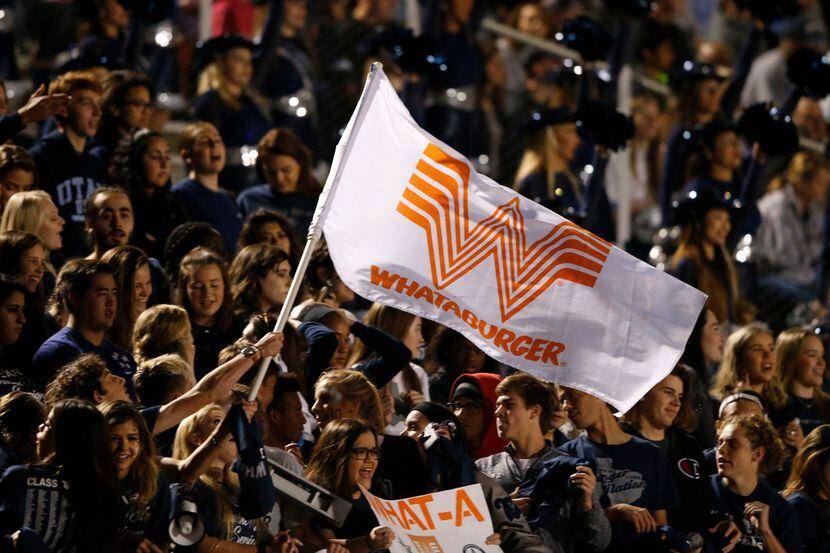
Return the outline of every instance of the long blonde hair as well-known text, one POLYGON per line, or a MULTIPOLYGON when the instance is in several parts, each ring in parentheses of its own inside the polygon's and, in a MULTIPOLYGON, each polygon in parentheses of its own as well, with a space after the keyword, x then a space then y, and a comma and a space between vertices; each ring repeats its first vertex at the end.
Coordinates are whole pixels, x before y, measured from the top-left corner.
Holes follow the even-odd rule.
POLYGON ((385 428, 378 392, 376 388, 363 373, 349 369, 337 369, 321 374, 315 385, 315 390, 322 388, 336 389, 342 399, 348 401, 358 401, 360 405, 359 412, 360 420, 373 428, 378 433, 385 428))
MULTIPOLYGON (((197 448, 196 438, 200 439, 200 442, 208 438, 213 430, 208 426, 211 415, 218 412, 225 418, 225 411, 220 405, 213 403, 205 406, 192 415, 184 419, 179 425, 175 435, 173 447, 173 459, 183 460, 189 457, 197 448)), ((206 472, 197 477, 215 493, 218 518, 224 530, 224 535, 227 539, 232 533, 235 498, 239 491, 239 482, 237 476, 228 465, 223 468, 223 474, 221 482, 206 472)))
POLYGON ((18 192, 11 197, 4 209, 0 221, 0 234, 9 230, 16 230, 28 232, 37 236, 43 241, 43 237, 38 234, 45 216, 45 211, 42 207, 42 202, 47 201, 52 202, 50 195, 42 190, 31 190, 24 192, 18 192))
POLYGON ((570 173, 567 162, 563 160, 559 151, 559 145, 552 126, 546 126, 544 129, 537 131, 533 136, 529 145, 524 151, 516 173, 514 188, 517 189, 522 180, 532 174, 541 174, 545 177, 550 198, 555 197, 554 177, 559 168, 569 179, 576 195, 579 197, 581 192, 575 181, 576 177, 570 173))
MULTIPOLYGON (((388 306, 374 302, 364 317, 364 323, 369 326, 375 327, 389 334, 403 342, 407 333, 415 320, 417 316, 388 306)), ((408 363, 401 371, 403 382, 408 390, 423 392, 422 385, 413 368, 408 363)), ((348 367, 377 356, 362 341, 358 341, 355 346, 348 367)))
MULTIPOLYGON (((46 250, 44 237, 39 232, 40 228, 44 221, 45 211, 42 206, 44 201, 52 202, 50 195, 41 189, 15 193, 9 200, 3 210, 0 220, 0 235, 10 230, 16 230, 30 233, 38 237, 46 250)), ((53 275, 57 273, 51 261, 47 256, 45 263, 46 270, 53 275)))
POLYGON ((178 354, 183 359, 190 359, 190 353, 185 345, 193 343, 190 323, 187 313, 182 307, 166 304, 161 304, 149 308, 140 314, 135 323, 132 335, 132 346, 135 358, 137 363, 165 354, 172 353, 178 354))
MULTIPOLYGON (((808 336, 816 336, 804 328, 792 328, 782 332, 775 341, 774 362, 776 373, 780 379, 783 389, 787 392, 791 392, 791 386, 797 375, 797 368, 795 362, 804 341, 808 336)), ((830 416, 830 397, 822 389, 820 385, 814 388, 814 403, 826 420, 830 416)))
MULTIPOLYGON (((714 383, 711 390, 712 396, 719 401, 736 390, 739 381, 743 379, 739 366, 751 340, 762 333, 771 334, 770 330, 759 324, 750 324, 742 327, 730 334, 725 343, 723 356, 719 369, 714 378, 714 383)), ((762 395, 767 403, 767 408, 776 409, 782 407, 786 403, 787 398, 777 373, 769 383, 765 384, 762 395)))

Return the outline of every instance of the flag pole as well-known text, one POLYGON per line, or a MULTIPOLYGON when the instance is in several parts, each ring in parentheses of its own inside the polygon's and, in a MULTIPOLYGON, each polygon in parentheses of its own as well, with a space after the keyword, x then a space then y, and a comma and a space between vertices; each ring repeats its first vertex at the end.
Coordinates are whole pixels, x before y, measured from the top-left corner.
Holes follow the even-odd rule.
MULTIPOLYGON (((365 87, 350 121, 335 151, 330 172, 319 198, 308 232, 306 245, 300 258, 285 301, 282 306, 274 327, 273 332, 281 332, 287 323, 289 315, 298 294, 312 254, 322 235, 322 225, 328 210, 329 199, 335 189, 343 168, 343 160, 346 159, 351 148, 353 134, 359 127, 377 89, 376 83, 383 67, 381 62, 373 62, 371 66, 365 87)), ((248 396, 248 401, 255 400, 265 377, 268 366, 273 358, 267 357, 261 360, 257 375, 253 381, 248 396)))

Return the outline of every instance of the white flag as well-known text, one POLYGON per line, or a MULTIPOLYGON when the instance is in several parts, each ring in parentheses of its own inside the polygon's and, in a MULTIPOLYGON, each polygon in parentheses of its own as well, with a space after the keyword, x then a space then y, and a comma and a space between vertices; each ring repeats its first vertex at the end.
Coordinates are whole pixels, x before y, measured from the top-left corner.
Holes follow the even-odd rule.
POLYGON ((468 160, 417 126, 383 72, 379 68, 367 83, 360 103, 342 139, 329 180, 317 210, 336 270, 346 285, 364 297, 433 320, 459 331, 494 359, 542 378, 591 393, 625 412, 672 369, 679 358, 705 300, 703 293, 640 261, 549 210, 474 171, 468 160))

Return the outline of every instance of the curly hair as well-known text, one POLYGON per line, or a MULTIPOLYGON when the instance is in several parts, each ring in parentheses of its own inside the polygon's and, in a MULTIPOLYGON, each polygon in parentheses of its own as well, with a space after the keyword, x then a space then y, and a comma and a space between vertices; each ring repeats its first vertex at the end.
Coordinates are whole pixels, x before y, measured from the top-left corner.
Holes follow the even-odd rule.
POLYGON ((108 370, 106 363, 95 353, 84 353, 58 371, 54 378, 47 386, 44 396, 47 405, 51 407, 63 400, 70 399, 80 399, 95 403, 95 392, 104 396, 106 392, 102 384, 102 378, 108 370))
POLYGON ((312 453, 306 472, 306 477, 311 481, 327 489, 344 498, 350 498, 354 492, 354 484, 347 481, 346 470, 352 447, 361 435, 370 432, 377 438, 376 430, 362 421, 351 419, 339 419, 329 423, 321 435, 312 453))
POLYGON ((220 233, 208 224, 203 222, 186 222, 176 227, 169 235, 164 247, 165 270, 173 283, 178 280, 179 267, 182 260, 187 254, 197 247, 204 247, 212 251, 222 258, 227 258, 223 239, 220 233))
POLYGON ((763 448, 764 454, 759 466, 761 474, 769 474, 780 468, 784 459, 784 447, 773 425, 763 416, 756 414, 742 415, 732 415, 723 420, 720 429, 721 433, 728 425, 735 425, 743 434, 754 449, 763 448))
POLYGON ((137 457, 129 469, 129 476, 131 480, 138 488, 138 505, 144 506, 150 503, 155 496, 158 489, 158 477, 160 469, 157 460, 157 451, 154 439, 144 418, 135 406, 125 401, 111 401, 98 406, 99 411, 104 415, 110 430, 125 423, 132 422, 138 430, 140 446, 137 457))

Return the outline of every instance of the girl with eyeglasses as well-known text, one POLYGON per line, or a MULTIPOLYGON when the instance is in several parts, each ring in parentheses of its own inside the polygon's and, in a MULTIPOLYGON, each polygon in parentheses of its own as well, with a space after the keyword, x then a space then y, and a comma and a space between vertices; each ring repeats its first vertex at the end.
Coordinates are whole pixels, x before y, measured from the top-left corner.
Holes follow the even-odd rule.
POLYGON ((306 474, 308 479, 339 496, 353 502, 353 508, 340 528, 332 528, 313 518, 310 524, 313 533, 327 545, 341 546, 328 551, 369 552, 388 548, 394 539, 394 533, 388 528, 380 526, 359 486, 378 493, 375 477, 381 454, 375 429, 360 420, 346 418, 333 421, 327 425, 316 445, 309 463, 306 474))
POLYGON ((382 453, 377 472, 385 496, 389 499, 398 499, 421 495, 431 491, 426 469, 415 442, 407 437, 384 434, 379 434, 385 427, 378 391, 365 375, 358 371, 346 369, 336 369, 324 373, 318 380, 314 388, 314 403, 311 410, 322 431, 338 420, 349 419, 357 419, 372 429, 378 436, 378 447, 382 453))

